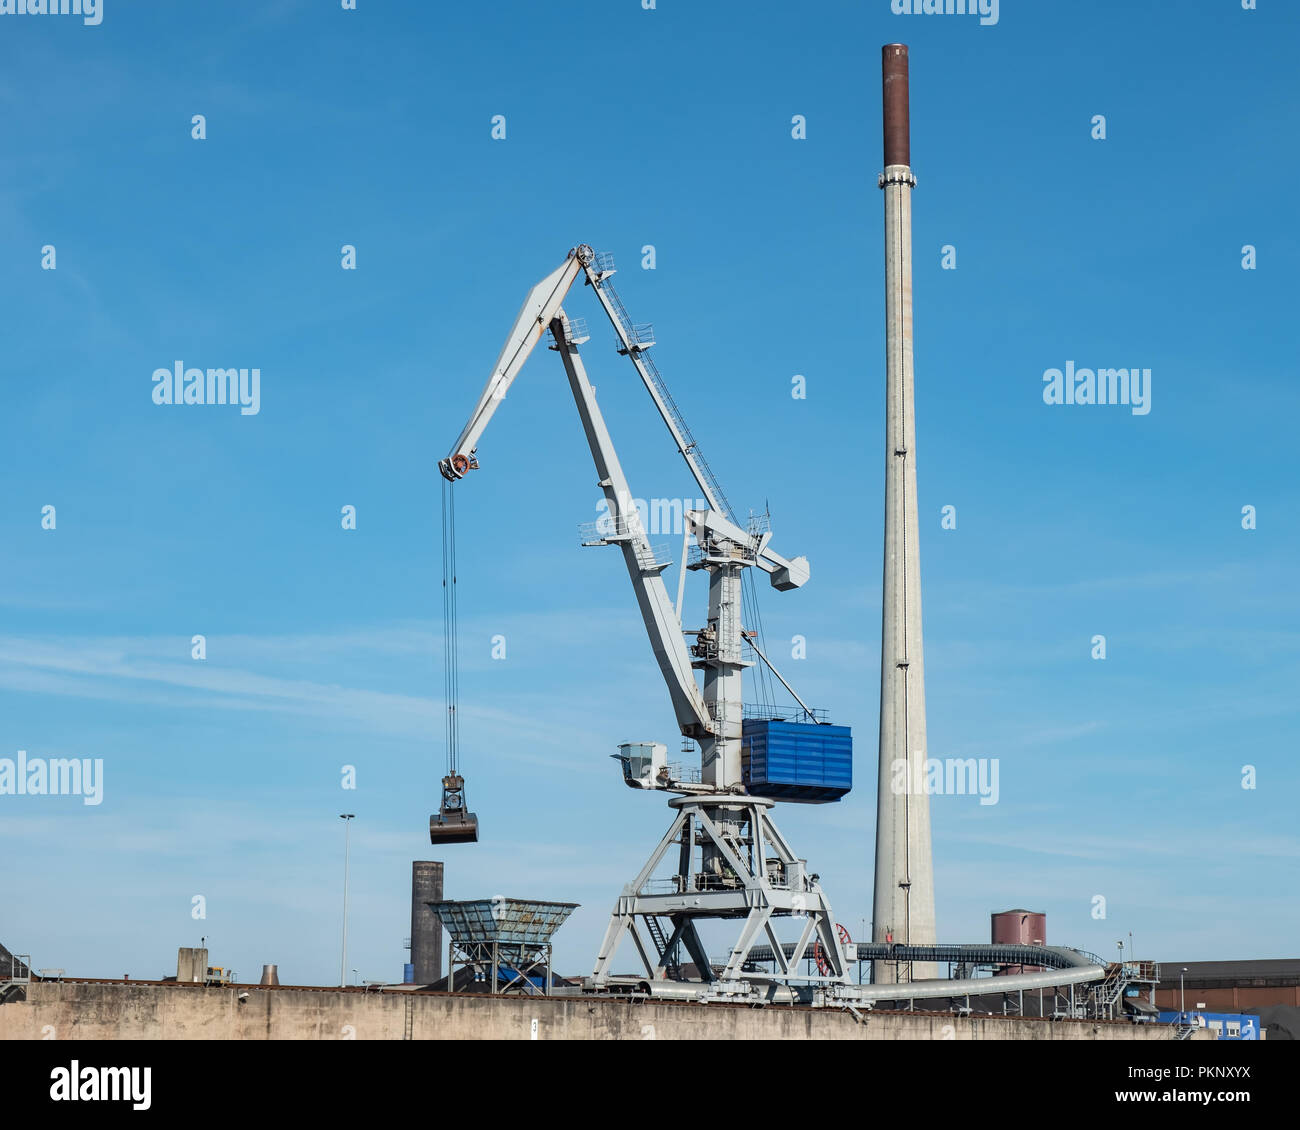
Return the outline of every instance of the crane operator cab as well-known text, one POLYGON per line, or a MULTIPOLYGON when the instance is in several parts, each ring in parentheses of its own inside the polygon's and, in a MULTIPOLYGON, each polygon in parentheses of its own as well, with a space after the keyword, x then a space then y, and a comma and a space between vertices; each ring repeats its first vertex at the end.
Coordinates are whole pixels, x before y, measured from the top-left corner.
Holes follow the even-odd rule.
POLYGON ((443 797, 440 811, 430 817, 430 839, 432 844, 473 843, 478 841, 478 818, 466 809, 464 795, 464 779, 454 771, 443 778, 443 797))

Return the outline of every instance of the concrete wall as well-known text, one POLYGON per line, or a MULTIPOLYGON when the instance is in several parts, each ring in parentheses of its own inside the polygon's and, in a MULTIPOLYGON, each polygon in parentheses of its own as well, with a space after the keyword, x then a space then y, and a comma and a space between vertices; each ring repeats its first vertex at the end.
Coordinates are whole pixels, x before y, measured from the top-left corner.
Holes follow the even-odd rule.
POLYGON ((194 983, 203 983, 206 977, 208 958, 208 952, 207 948, 187 947, 179 947, 178 951, 177 980, 181 982, 194 983))
POLYGON ((0 1005, 0 1039, 441 1039, 474 1040, 531 1039, 532 1021, 537 1020, 539 1039, 750 1039, 1169 1040, 1169 1029, 1118 1023, 1068 1022, 1013 1018, 959 1018, 943 1014, 864 1014, 865 1024, 844 1011, 739 1007, 661 1002, 629 1003, 597 998, 524 998, 420 993, 298 989, 263 989, 256 986, 212 987, 107 982, 31 984, 26 1001, 0 1005))

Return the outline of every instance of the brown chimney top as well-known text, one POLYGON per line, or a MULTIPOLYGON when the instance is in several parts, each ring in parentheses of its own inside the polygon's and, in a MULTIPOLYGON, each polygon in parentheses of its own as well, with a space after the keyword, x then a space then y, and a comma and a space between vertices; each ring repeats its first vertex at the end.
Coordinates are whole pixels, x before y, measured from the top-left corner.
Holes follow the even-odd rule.
POLYGON ((884 166, 899 165, 910 166, 909 67, 908 46, 896 43, 882 46, 884 166))

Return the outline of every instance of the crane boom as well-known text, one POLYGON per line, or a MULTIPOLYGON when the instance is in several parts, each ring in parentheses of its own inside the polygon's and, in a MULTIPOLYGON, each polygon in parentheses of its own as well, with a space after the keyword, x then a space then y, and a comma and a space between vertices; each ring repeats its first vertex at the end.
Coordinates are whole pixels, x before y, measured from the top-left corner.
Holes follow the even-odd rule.
POLYGON ((454 481, 478 466, 475 451, 478 441, 526 360, 557 314, 565 297, 584 266, 583 259, 591 260, 592 248, 583 245, 570 251, 564 263, 532 288, 523 304, 469 420, 449 455, 438 464, 444 478, 454 481))
POLYGON ((569 338, 562 310, 550 326, 566 371, 608 507, 608 516, 599 524, 602 528, 589 544, 619 544, 655 656, 668 687, 676 718, 683 734, 704 741, 713 731, 713 720, 696 681, 679 618, 661 577, 670 562, 657 563, 611 438, 580 357, 577 344, 569 338))
POLYGON ((566 261, 529 291, 467 424, 449 454, 438 465, 443 476, 454 482, 479 465, 474 451, 493 414, 543 334, 550 328, 564 365, 609 508, 600 536, 589 544, 617 544, 621 547, 655 657, 667 684, 680 732, 708 744, 714 729, 711 714, 695 677, 679 617, 660 575, 669 563, 656 563, 607 428, 578 353, 578 344, 570 338, 561 303, 578 277, 594 260, 594 251, 584 243, 570 251, 566 261))

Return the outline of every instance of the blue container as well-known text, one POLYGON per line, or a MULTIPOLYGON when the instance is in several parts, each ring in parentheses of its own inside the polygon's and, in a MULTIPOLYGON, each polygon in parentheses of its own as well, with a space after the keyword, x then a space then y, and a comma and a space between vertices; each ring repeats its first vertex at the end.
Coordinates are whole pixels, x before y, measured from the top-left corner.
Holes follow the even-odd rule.
POLYGON ((852 788, 852 743, 850 727, 764 719, 748 719, 742 723, 742 760, 743 780, 751 794, 775 799, 811 803, 825 803, 842 799, 852 788))
POLYGON ((414 984, 414 967, 413 963, 406 963, 404 967, 403 984, 414 984))

